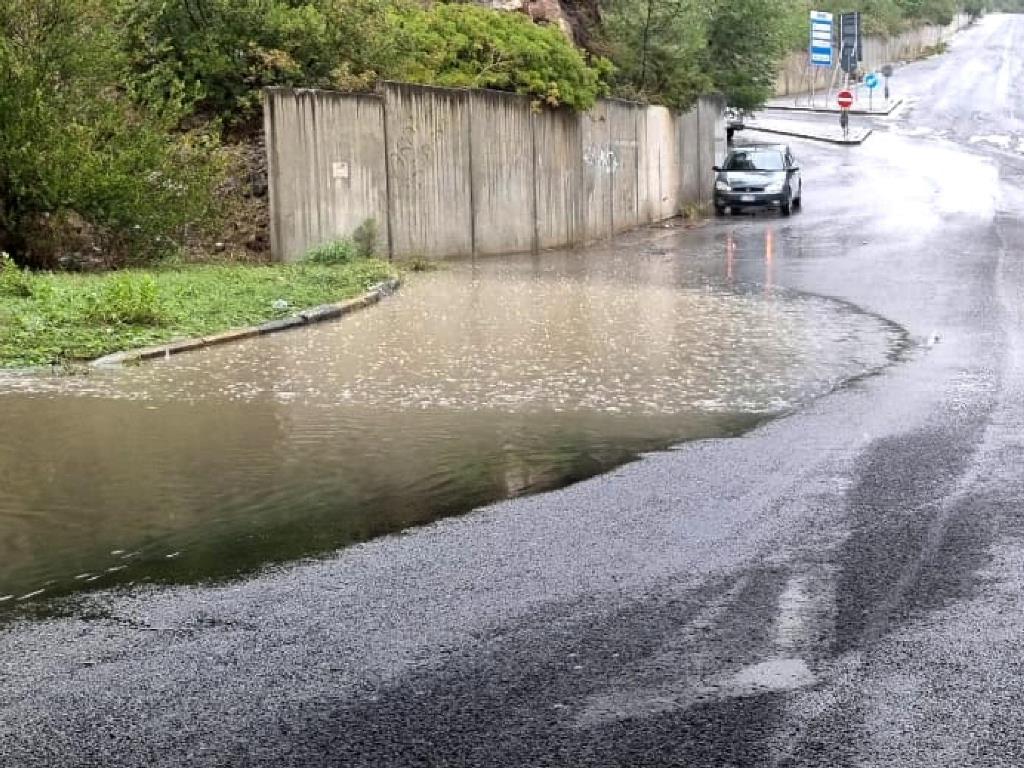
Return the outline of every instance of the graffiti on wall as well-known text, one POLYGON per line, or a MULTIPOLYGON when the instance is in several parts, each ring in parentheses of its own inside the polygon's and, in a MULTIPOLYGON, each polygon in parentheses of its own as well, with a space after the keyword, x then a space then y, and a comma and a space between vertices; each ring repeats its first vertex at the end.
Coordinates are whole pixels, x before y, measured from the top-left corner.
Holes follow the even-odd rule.
POLYGON ((583 162, 585 166, 594 168, 607 173, 613 173, 620 167, 620 160, 617 154, 611 145, 590 145, 584 148, 583 153, 583 162))

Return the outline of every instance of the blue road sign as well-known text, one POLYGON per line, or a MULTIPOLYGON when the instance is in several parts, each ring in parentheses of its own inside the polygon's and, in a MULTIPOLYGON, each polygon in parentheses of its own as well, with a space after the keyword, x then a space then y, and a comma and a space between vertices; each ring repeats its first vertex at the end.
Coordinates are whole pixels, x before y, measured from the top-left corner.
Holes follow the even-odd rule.
POLYGON ((872 90, 878 87, 879 83, 880 83, 878 75, 875 73, 870 73, 864 77, 864 83, 866 87, 872 90))
POLYGON ((816 11, 810 11, 810 61, 813 66, 826 67, 831 67, 833 63, 834 48, 833 43, 833 17, 831 13, 816 11))

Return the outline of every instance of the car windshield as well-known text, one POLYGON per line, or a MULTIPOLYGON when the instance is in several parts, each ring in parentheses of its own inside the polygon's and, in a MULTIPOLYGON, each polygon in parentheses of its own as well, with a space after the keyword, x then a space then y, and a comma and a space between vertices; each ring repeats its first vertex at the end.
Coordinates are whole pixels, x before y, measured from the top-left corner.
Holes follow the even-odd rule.
POLYGON ((738 150, 729 155, 724 170, 729 171, 779 171, 785 169, 783 154, 776 150, 738 150))

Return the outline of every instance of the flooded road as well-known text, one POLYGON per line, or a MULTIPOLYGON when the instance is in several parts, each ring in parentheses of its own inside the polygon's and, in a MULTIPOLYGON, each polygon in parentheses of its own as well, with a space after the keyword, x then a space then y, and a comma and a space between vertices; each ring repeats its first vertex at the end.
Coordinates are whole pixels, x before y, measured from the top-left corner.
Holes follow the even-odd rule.
POLYGON ((131 368, 70 377, 5 373, 0 391, 0 610, 84 588, 150 581, 187 581, 230 576, 265 564, 309 556, 470 509, 493 500, 562 486, 681 440, 734 435, 885 364, 904 344, 900 329, 838 302, 772 288, 772 261, 784 256, 785 240, 772 229, 720 227, 706 233, 650 231, 624 238, 616 247, 459 263, 410 277, 399 294, 370 311, 333 323, 131 368))

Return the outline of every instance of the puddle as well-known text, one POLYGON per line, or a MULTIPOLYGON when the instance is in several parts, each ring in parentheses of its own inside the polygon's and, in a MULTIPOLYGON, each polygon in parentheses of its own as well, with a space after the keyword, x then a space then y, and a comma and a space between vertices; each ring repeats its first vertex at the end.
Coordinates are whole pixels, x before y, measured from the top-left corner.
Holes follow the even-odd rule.
MULTIPOLYGON (((313 555, 470 509, 497 499, 550 489, 609 469, 647 451, 683 440, 739 434, 773 415, 790 410, 851 378, 884 365, 901 339, 892 326, 825 299, 784 294, 768 285, 732 287, 737 245, 716 243, 713 257, 720 280, 694 269, 694 257, 667 248, 596 249, 462 263, 412 277, 400 293, 371 310, 337 322, 122 370, 99 371, 83 377, 5 374, 0 384, 0 610, 58 594, 115 584, 220 578, 275 562, 313 555)), ((768 269, 781 245, 767 236, 768 269)))

